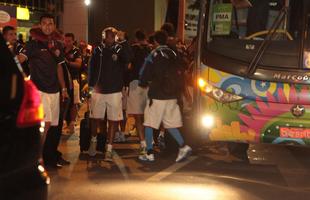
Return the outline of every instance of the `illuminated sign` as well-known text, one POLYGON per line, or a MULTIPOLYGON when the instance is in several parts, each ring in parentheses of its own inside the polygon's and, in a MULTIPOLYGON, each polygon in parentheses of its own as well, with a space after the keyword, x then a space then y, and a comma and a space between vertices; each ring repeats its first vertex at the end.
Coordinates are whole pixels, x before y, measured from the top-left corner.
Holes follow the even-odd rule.
POLYGON ((0 23, 8 23, 11 19, 10 15, 8 15, 10 14, 5 11, 0 10, 0 23))
POLYGON ((25 8, 17 7, 17 19, 20 20, 29 20, 30 18, 29 9, 25 8))
POLYGON ((16 8, 11 6, 8 6, 0 5, 0 28, 2 28, 6 26, 11 26, 16 27, 17 25, 16 12, 16 8))

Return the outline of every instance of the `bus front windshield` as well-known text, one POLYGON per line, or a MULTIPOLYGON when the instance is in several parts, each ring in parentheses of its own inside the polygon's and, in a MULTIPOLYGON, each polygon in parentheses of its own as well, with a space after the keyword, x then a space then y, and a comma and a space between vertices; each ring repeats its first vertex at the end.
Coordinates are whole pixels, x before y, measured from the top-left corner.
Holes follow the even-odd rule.
POLYGON ((304 62, 307 43, 308 38, 304 34, 307 29, 309 22, 308 11, 310 5, 309 0, 212 0, 208 2, 207 34, 205 35, 207 56, 206 63, 208 65, 225 71, 234 67, 240 75, 247 75, 257 68, 272 69, 300 69, 310 68, 304 62))

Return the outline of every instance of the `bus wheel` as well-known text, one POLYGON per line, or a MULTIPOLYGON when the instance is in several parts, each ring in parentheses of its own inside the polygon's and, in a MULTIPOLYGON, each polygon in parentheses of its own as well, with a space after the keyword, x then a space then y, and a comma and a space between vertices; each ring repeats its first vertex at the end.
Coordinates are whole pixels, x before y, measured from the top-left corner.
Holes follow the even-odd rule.
POLYGON ((249 148, 249 144, 245 143, 229 142, 228 143, 228 149, 230 154, 244 161, 249 161, 248 158, 247 151, 249 148))

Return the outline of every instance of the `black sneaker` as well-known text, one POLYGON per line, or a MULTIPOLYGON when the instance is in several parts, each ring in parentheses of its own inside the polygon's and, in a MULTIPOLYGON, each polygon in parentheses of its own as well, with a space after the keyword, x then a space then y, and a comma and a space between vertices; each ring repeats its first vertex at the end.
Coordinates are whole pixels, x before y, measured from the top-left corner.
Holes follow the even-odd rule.
POLYGON ((70 161, 65 160, 63 157, 60 157, 57 164, 64 165, 70 165, 71 164, 70 161))

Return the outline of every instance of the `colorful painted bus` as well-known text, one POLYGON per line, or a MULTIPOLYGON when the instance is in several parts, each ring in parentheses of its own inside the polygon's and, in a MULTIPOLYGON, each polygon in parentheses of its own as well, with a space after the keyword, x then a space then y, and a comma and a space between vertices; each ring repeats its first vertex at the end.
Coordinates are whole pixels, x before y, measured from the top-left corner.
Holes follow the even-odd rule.
POLYGON ((201 0, 201 10, 199 22, 198 44, 196 61, 197 89, 195 99, 196 110, 200 119, 199 126, 211 141, 226 141, 252 143, 262 143, 310 145, 310 0, 201 0))

